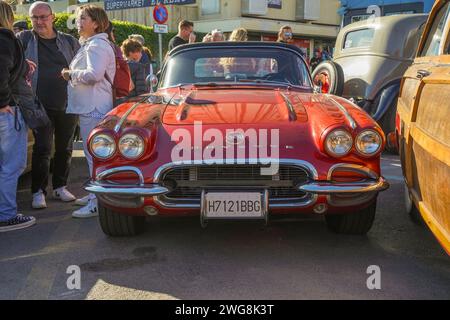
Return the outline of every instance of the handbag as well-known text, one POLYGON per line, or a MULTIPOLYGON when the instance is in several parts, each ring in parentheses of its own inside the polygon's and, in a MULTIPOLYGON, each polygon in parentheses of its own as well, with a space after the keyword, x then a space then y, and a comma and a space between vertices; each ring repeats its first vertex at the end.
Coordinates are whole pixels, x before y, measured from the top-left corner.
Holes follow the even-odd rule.
POLYGON ((19 102, 18 105, 19 107, 25 122, 29 128, 33 130, 43 127, 50 126, 51 122, 43 106, 37 97, 35 97, 34 102, 30 104, 28 103, 19 102))

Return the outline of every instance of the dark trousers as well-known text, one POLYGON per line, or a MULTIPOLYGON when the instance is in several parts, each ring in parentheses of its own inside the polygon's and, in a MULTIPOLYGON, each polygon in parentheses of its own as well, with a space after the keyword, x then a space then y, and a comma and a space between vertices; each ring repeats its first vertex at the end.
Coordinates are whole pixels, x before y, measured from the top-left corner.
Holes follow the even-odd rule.
POLYGON ((45 192, 48 184, 48 180, 53 139, 55 143, 55 150, 53 164, 53 173, 52 180, 53 190, 67 185, 72 156, 74 132, 78 123, 78 115, 66 114, 65 111, 60 111, 46 110, 51 122, 51 126, 34 130, 34 136, 35 140, 32 157, 32 193, 36 193, 41 189, 45 192))

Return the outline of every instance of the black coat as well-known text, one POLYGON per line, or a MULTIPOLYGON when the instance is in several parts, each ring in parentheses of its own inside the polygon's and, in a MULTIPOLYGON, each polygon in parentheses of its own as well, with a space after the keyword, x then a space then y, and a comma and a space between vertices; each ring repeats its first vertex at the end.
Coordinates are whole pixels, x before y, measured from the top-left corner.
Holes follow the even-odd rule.
POLYGON ((26 99, 32 99, 33 95, 30 87, 26 82, 25 77, 28 72, 28 65, 25 60, 24 53, 21 45, 12 31, 4 28, 0 28, 0 108, 6 107, 8 105, 14 105, 15 101, 26 99))

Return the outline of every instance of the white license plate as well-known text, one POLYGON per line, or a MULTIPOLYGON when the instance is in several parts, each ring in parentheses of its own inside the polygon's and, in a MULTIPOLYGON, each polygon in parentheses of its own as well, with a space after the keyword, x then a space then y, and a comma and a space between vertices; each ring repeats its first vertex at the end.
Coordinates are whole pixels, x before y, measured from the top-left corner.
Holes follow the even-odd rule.
POLYGON ((262 192, 243 192, 239 193, 233 192, 211 192, 207 193, 204 193, 204 198, 202 202, 202 213, 208 218, 264 218, 265 208, 262 192))

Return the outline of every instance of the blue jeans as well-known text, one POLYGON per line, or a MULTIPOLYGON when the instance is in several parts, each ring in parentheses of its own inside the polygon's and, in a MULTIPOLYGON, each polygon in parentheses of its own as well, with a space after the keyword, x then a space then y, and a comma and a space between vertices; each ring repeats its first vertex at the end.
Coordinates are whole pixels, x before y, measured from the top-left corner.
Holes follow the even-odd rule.
POLYGON ((17 216, 17 204, 16 200, 18 180, 21 174, 26 167, 27 149, 27 137, 28 129, 24 121, 20 110, 16 107, 12 107, 15 114, 5 113, 0 113, 0 222, 6 221, 17 216))

